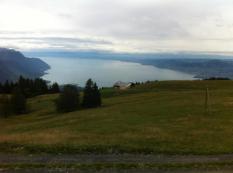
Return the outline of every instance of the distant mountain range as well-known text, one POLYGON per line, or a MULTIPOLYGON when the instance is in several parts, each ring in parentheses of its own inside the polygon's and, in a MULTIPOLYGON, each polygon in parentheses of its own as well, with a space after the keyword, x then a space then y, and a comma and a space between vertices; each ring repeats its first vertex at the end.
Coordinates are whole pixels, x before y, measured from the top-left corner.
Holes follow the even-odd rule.
POLYGON ((46 70, 47 70, 51 67, 50 66, 41 60, 37 58, 27 58, 21 53, 12 49, 0 48, 0 82, 5 82, 6 80, 13 81, 17 80, 20 75, 21 75, 28 78, 33 78, 40 77, 44 75, 46 70))
POLYGON ((181 59, 155 59, 139 60, 138 62, 145 65, 151 65, 155 66, 159 68, 163 68, 182 72, 194 75, 195 78, 204 79, 213 78, 211 77, 222 78, 226 78, 233 79, 233 60, 221 59, 185 59, 179 58, 181 59))
POLYGON ((99 59, 112 60, 117 60, 131 62, 135 62, 146 65, 151 65, 155 66, 159 68, 163 68, 182 72, 194 75, 194 77, 202 79, 214 77, 227 78, 233 79, 233 56, 216 55, 208 54, 203 54, 181 53, 122 53, 116 53, 96 51, 83 51, 75 52, 53 51, 55 52, 49 51, 45 51, 43 52, 25 52, 25 54, 29 56, 46 57, 56 57, 79 58, 99 59))

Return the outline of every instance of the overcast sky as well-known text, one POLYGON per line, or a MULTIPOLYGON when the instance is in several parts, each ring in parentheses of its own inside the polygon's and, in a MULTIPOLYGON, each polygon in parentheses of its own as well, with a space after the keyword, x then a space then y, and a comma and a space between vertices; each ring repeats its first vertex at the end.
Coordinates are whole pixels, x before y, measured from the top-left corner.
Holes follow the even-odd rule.
POLYGON ((23 50, 47 49, 51 50, 55 49, 62 50, 102 50, 122 52, 172 52, 183 51, 206 52, 233 52, 233 0, 37 0, 0 0, 0 47, 8 47, 23 50))

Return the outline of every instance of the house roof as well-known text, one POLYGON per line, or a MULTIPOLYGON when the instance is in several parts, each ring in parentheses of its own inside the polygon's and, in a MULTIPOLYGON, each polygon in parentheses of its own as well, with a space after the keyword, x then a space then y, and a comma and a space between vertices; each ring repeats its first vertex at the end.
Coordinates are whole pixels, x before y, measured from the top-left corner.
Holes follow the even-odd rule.
POLYGON ((119 81, 114 84, 115 88, 116 86, 119 87, 126 87, 130 85, 132 83, 127 83, 120 81, 119 81))

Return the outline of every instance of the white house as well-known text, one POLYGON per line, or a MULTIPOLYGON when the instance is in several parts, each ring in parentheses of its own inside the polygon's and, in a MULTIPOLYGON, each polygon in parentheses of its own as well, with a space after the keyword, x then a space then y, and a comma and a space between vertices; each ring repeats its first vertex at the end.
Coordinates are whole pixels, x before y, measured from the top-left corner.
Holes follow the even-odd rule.
POLYGON ((115 88, 123 90, 126 89, 130 88, 132 85, 132 83, 127 83, 120 81, 116 82, 113 86, 115 88))

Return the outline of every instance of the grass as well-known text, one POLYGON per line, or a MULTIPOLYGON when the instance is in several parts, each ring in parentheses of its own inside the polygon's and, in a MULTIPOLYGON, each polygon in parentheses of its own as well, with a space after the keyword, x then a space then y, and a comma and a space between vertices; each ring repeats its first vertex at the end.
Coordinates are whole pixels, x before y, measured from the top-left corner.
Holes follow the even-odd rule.
POLYGON ((233 81, 166 81, 145 84, 129 90, 121 91, 109 88, 102 91, 103 99, 103 107, 95 109, 81 110, 75 112, 64 114, 56 114, 53 100, 58 96, 56 95, 46 95, 37 97, 29 100, 28 104, 30 108, 31 112, 26 115, 11 117, 7 119, 0 119, 0 152, 57 153, 127 153, 156 153, 179 154, 214 154, 233 153, 233 81), (205 90, 208 85, 210 92, 210 96, 211 108, 209 113, 206 113, 204 108, 205 96, 205 90))

